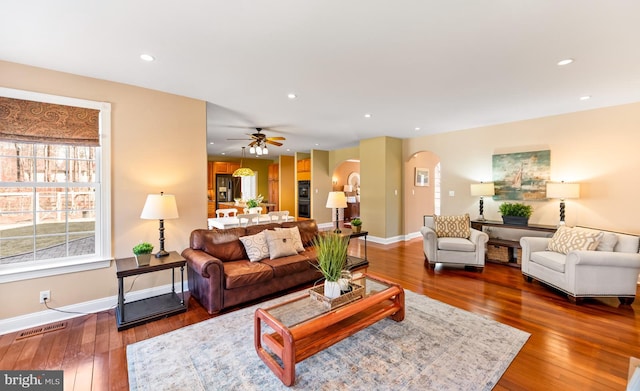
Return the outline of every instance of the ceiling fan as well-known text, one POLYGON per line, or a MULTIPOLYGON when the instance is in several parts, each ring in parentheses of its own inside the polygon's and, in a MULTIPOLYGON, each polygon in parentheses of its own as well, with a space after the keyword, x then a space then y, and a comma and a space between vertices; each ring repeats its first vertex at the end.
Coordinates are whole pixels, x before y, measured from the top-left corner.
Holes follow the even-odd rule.
POLYGON ((283 144, 277 140, 286 140, 286 138, 281 136, 268 137, 262 132, 263 128, 257 127, 256 132, 251 134, 246 134, 252 138, 246 139, 227 139, 230 140, 249 140, 251 141, 248 145, 250 149, 249 152, 252 154, 262 155, 263 154, 268 154, 267 144, 278 146, 282 146, 283 144))

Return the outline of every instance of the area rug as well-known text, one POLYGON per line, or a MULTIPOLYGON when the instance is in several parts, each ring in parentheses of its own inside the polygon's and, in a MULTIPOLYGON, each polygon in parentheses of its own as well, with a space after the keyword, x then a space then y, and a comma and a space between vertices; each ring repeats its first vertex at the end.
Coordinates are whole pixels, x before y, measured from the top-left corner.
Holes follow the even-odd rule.
POLYGON ((270 306, 292 295, 230 313, 127 346, 130 390, 358 390, 491 390, 529 337, 527 333, 487 318, 448 305, 421 295, 405 291, 406 317, 402 322, 384 319, 369 327, 296 365, 296 383, 291 387, 284 386, 259 358, 254 348, 253 315, 256 308, 270 306))

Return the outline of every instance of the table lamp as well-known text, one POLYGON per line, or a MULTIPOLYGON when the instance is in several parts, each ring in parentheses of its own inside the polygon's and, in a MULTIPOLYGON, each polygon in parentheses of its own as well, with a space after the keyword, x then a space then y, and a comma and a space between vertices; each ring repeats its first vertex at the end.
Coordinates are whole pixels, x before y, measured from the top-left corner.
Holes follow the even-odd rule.
POLYGON ((169 255, 169 252, 165 251, 164 246, 164 219, 174 219, 179 217, 178 214, 175 196, 162 193, 158 194, 150 194, 148 195, 140 217, 142 219, 159 219, 159 231, 160 251, 154 256, 158 258, 169 255))
POLYGON ((566 183, 563 181, 559 183, 552 183, 548 182, 546 185, 546 194, 547 198, 560 198, 560 220, 557 226, 565 225, 565 199, 570 198, 579 198, 580 185, 577 183, 566 183))
POLYGON ((336 226, 335 233, 341 233, 341 230, 339 228, 339 208, 347 208, 347 200, 344 192, 340 191, 335 191, 333 192, 329 192, 327 201, 326 206, 328 208, 336 208, 336 226))
POLYGON ((480 196, 479 205, 479 214, 478 221, 485 221, 483 213, 483 196, 491 196, 495 195, 495 187, 493 182, 489 183, 480 182, 476 184, 471 184, 470 188, 472 196, 480 196))

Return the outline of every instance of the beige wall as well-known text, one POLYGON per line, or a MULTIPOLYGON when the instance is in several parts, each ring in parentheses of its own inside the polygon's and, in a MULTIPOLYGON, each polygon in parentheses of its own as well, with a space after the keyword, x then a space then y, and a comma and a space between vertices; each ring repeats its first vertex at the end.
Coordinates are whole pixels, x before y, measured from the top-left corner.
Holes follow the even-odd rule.
POLYGON ((403 183, 402 172, 403 168, 402 149, 402 139, 388 137, 380 137, 360 141, 360 158, 361 195, 360 212, 362 221, 371 235, 380 238, 391 238, 402 234, 402 223, 403 219, 402 210, 402 201, 403 183))
MULTIPOLYGON (((112 103, 112 131, 111 135, 112 157, 112 251, 116 258, 132 256, 131 248, 141 241, 148 241, 158 246, 158 222, 138 219, 147 195, 162 191, 176 195, 180 219, 165 221, 165 249, 181 251, 187 247, 190 232, 195 228, 206 228, 206 102, 136 87, 0 61, 0 86, 43 93, 112 103)), ((44 309, 38 302, 38 293, 42 290, 51 290, 51 306, 59 307, 117 295, 117 281, 113 264, 110 268, 0 284, 0 297, 4 298, 0 307, 0 319, 8 318, 40 311, 44 309)), ((170 273, 151 273, 137 278, 133 291, 170 283, 170 273)), ((127 279, 125 283, 127 290, 133 279, 127 279)))
POLYGON ((311 171, 311 217, 320 223, 331 221, 331 209, 326 208, 326 203, 328 194, 331 190, 331 174, 328 169, 329 163, 329 152, 320 150, 311 150, 311 160, 312 164, 311 171))
MULTIPOLYGON (((640 204, 637 199, 640 189, 639 171, 640 167, 640 103, 625 105, 465 130, 404 140, 405 160, 417 151, 431 151, 440 157, 442 172, 442 214, 455 214, 469 212, 472 217, 478 214, 478 198, 470 196, 469 184, 492 179, 492 154, 550 149, 551 153, 551 181, 581 182, 581 199, 566 200, 566 221, 569 226, 581 225, 640 234, 640 204), (448 195, 449 191, 455 191, 453 198, 448 195)), ((529 203, 535 208, 529 223, 555 225, 559 219, 559 199, 529 203)), ((499 203, 489 198, 485 199, 484 212, 485 218, 498 220, 502 217, 497 211, 499 203)))

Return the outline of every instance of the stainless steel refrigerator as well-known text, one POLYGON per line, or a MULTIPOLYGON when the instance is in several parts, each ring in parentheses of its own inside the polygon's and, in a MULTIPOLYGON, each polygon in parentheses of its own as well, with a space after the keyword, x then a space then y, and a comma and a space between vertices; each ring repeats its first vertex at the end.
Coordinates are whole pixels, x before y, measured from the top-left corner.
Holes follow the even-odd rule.
POLYGON ((238 198, 241 197, 241 179, 233 176, 229 174, 216 174, 216 209, 219 209, 219 202, 234 202, 234 198, 238 198))

